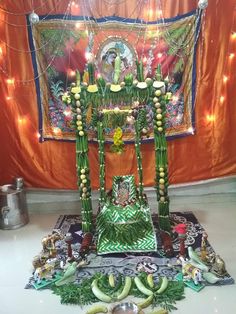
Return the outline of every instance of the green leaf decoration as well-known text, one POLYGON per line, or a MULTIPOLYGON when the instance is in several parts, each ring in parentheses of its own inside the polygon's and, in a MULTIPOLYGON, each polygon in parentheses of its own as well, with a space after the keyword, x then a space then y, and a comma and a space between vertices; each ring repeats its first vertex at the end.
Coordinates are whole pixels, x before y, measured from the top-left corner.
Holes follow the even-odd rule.
POLYGON ((64 94, 63 82, 60 79, 59 81, 55 82, 57 83, 51 82, 51 84, 50 88, 53 96, 54 96, 58 101, 63 94, 64 94))

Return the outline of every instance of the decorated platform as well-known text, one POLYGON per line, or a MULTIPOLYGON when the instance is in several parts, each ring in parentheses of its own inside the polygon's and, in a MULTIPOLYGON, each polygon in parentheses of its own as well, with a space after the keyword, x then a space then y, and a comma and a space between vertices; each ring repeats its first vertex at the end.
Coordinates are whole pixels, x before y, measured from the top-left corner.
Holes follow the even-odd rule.
MULTIPOLYGON (((233 284, 234 280, 226 271, 220 275, 215 272, 210 279, 217 278, 216 282, 209 282, 209 278, 204 279, 204 274, 201 282, 196 284, 191 280, 183 280, 182 266, 177 263, 180 247, 180 243, 177 233, 173 237, 173 256, 168 258, 165 253, 160 230, 158 226, 158 216, 153 214, 152 219, 154 223, 154 230, 156 238, 157 248, 155 251, 147 253, 123 253, 115 254, 97 255, 94 245, 97 240, 97 235, 95 235, 90 246, 91 249, 85 255, 81 249, 85 233, 82 230, 81 216, 77 215, 61 215, 55 225, 53 232, 66 236, 71 235, 71 255, 73 259, 79 261, 86 256, 87 263, 77 270, 75 278, 71 283, 57 287, 54 282, 49 281, 47 285, 41 287, 35 283, 35 276, 31 277, 25 288, 33 288, 37 289, 46 288, 50 289, 61 297, 61 302, 68 304, 77 304, 82 305, 99 301, 92 293, 91 287, 92 281, 99 278, 100 284, 106 286, 109 280, 109 276, 113 276, 114 284, 119 292, 118 285, 124 288, 126 276, 133 279, 137 277, 146 284, 146 288, 150 288, 147 283, 147 276, 151 274, 156 287, 162 282, 163 278, 167 278, 170 286, 170 291, 157 299, 161 302, 161 306, 170 310, 176 308, 175 303, 177 300, 169 295, 173 288, 176 292, 176 298, 184 298, 184 289, 181 285, 184 283, 195 291, 200 291, 204 288, 210 289, 210 285, 224 285, 233 284), (86 287, 86 291, 90 296, 86 302, 84 300, 83 287, 86 287), (72 297, 71 294, 77 288, 77 297, 72 297), (179 284, 175 283, 179 281, 179 284)), ((194 252, 201 256, 202 243, 202 239, 206 232, 192 212, 174 212, 169 215, 173 225, 185 224, 188 230, 185 238, 186 255, 190 259, 187 247, 193 248, 194 252)), ((60 265, 65 265, 68 258, 68 241, 62 239, 55 242, 56 255, 55 255, 60 265)), ((216 253, 208 241, 206 239, 206 251, 208 256, 216 256, 216 253)), ((145 298, 145 295, 138 291, 134 284, 130 294, 136 296, 145 298)), ((205 264, 210 270, 216 268, 216 263, 211 264, 205 264)), ((64 270, 57 266, 56 268, 60 274, 59 279, 63 276, 64 270)), ((115 287, 110 287, 112 293, 116 291, 115 287)), ((108 287, 104 291, 108 292, 108 287)))

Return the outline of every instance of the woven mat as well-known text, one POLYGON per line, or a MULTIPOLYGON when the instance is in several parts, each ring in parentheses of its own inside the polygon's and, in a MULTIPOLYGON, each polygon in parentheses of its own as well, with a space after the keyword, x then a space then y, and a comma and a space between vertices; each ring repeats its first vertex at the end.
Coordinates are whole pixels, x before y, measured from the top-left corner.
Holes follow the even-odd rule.
MULTIPOLYGON (((153 263, 157 265, 157 269, 156 276, 167 276, 173 279, 178 272, 178 268, 171 268, 166 265, 169 264, 175 264, 177 258, 166 258, 162 249, 159 231, 157 227, 158 225, 158 219, 157 215, 152 215, 157 238, 157 251, 150 253, 116 254, 109 254, 101 256, 91 253, 88 258, 89 262, 89 265, 79 271, 77 279, 78 283, 85 277, 92 276, 96 271, 104 274, 109 273, 116 275, 120 273, 124 275, 135 276, 137 273, 136 267, 139 262, 144 261, 153 263)), ((192 212, 173 212, 170 215, 172 221, 177 224, 180 223, 186 223, 188 232, 185 244, 187 246, 192 246, 194 250, 199 251, 200 250, 202 234, 205 231, 192 212)), ((83 238, 83 233, 81 229, 81 220, 79 215, 61 215, 56 222, 54 229, 59 229, 64 234, 71 232, 74 240, 72 247, 74 256, 79 256, 79 252, 80 244, 83 238)), ((67 248, 61 245, 59 240, 57 244, 59 248, 58 253, 58 259, 65 261, 66 259, 67 248)), ((216 284, 219 285, 233 284, 234 280, 228 273, 216 284)), ((173 242, 173 247, 176 257, 179 251, 179 242, 177 238, 173 242)), ((31 276, 25 288, 32 288, 33 279, 31 276)), ((207 243, 207 251, 213 254, 214 250, 208 241, 207 243)))

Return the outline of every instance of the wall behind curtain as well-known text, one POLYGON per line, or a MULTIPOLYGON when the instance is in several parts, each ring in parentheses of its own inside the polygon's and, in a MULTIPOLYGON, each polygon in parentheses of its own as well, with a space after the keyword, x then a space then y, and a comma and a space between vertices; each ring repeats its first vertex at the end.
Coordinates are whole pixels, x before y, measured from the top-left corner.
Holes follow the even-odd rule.
MULTIPOLYGON (((36 93, 33 81, 19 82, 33 79, 33 72, 28 42, 25 16, 21 14, 32 12, 31 0, 18 1, 6 1, 0 6, 15 14, 9 14, 0 9, 0 43, 4 57, 0 57, 1 74, 0 103, 0 184, 10 183, 15 176, 23 176, 27 186, 34 187, 64 189, 76 189, 75 147, 74 143, 51 141, 39 143, 37 137, 38 121, 36 93), (15 84, 12 88, 6 81, 6 73, 11 77, 15 77, 15 84), (5 46, 3 42, 7 43, 11 48, 5 46)), ((181 183, 218 177, 236 174, 236 108, 235 104, 236 94, 235 61, 236 57, 229 61, 230 48, 236 50, 236 44, 229 46, 230 34, 234 23, 234 16, 235 0, 209 0, 203 30, 204 34, 200 35, 197 56, 196 128, 197 132, 194 136, 190 136, 168 142, 168 151, 170 183, 181 183), (229 81, 224 85, 223 76, 226 72, 231 74, 229 81), (215 116, 215 122, 209 122, 205 119, 207 114, 215 116), (222 93, 225 97, 223 102, 219 101, 222 93)), ((107 182, 110 187, 112 175, 136 173, 135 151, 132 145, 126 145, 126 152, 118 156, 107 152, 107 182)), ((102 1, 89 1, 94 4, 92 12, 97 12, 97 16, 114 14, 126 17, 134 10, 138 1, 125 1, 119 6, 106 7, 102 1)), ((165 17, 172 17, 195 9, 198 1, 182 0, 165 0, 162 5, 165 17)), ((153 144, 145 144, 143 148, 143 157, 144 179, 145 185, 154 185, 154 155, 153 144)), ((34 0, 35 11, 39 14, 52 14, 65 12, 68 1, 50 0, 34 0)), ((98 164, 97 145, 91 144, 89 153, 90 159, 92 183, 93 188, 98 188, 98 164)), ((77 14, 83 13, 79 6, 77 14)), ((154 9, 155 0, 151 1, 154 9)))

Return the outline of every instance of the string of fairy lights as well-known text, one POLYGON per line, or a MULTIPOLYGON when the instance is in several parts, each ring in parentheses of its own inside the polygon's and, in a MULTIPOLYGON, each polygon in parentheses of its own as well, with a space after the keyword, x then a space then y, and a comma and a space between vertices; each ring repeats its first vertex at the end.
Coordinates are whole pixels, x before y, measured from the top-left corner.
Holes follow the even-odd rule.
MULTIPOLYGON (((155 10, 150 7, 150 1, 143 0, 139 0, 136 6, 129 16, 120 21, 124 23, 131 18, 135 21, 130 28, 134 29, 137 25, 141 26, 137 35, 135 45, 136 47, 142 40, 142 58, 148 69, 152 68, 153 52, 159 40, 159 28, 164 27, 165 21, 163 12, 160 0, 156 0, 156 6, 155 10), (144 48, 148 35, 147 24, 153 17, 157 18, 156 29, 154 32, 156 36, 149 50, 148 56, 144 56, 144 48), (149 6, 147 10, 147 20, 139 19, 143 11, 144 5, 149 6), (138 15, 134 17, 135 11, 138 15)), ((36 76, 31 79, 21 80, 14 78, 4 63, 9 50, 24 54, 28 54, 42 50, 54 40, 54 35, 49 40, 45 42, 40 46, 34 49, 22 49, 15 47, 10 43, 0 39, 0 71, 6 77, 5 81, 6 85, 6 101, 14 100, 14 90, 17 83, 23 84, 32 83, 46 73, 49 68, 54 62, 56 55, 52 56, 44 69, 36 76)), ((30 24, 17 24, 9 22, 6 18, 0 20, 0 23, 8 25, 16 28, 32 26, 32 28, 37 24, 43 23, 50 15, 53 10, 56 11, 57 6, 60 1, 56 3, 54 8, 41 18, 38 18, 37 11, 43 8, 46 12, 46 6, 48 1, 43 1, 40 6, 34 7, 32 0, 32 10, 27 12, 13 12, 0 6, 0 12, 5 15, 9 15, 15 17, 29 14, 29 20, 30 24)), ((226 101, 227 82, 228 84, 232 70, 231 65, 235 55, 234 51, 236 39, 236 31, 232 31, 230 37, 230 41, 227 60, 225 60, 224 71, 222 75, 222 92, 218 100, 221 105, 226 101)), ((83 16, 83 20, 75 24, 75 29, 80 30, 82 23, 85 28, 85 32, 90 36, 92 41, 96 40, 94 33, 94 26, 103 33, 103 30, 97 19, 91 2, 84 0, 84 8, 87 4, 91 16, 86 15, 84 10, 83 16)), ((200 58, 203 58, 205 42, 204 31, 205 33, 205 12, 208 2, 207 0, 199 0, 196 21, 196 26, 201 21, 201 27, 198 28, 198 32, 194 39, 194 43, 201 37, 199 41, 199 50, 200 58)), ((175 48, 177 52, 181 50, 187 51, 189 42, 178 42, 174 41, 167 27, 162 33, 167 40, 171 47, 175 48)), ((72 18, 73 9, 79 9, 78 3, 70 0, 64 13, 62 19, 62 24, 72 18)), ((118 6, 129 0, 104 0, 107 6, 111 5, 118 6)), ((206 114, 206 121, 213 123, 216 119, 215 114, 211 112, 206 114)), ((196 94, 199 89, 201 73, 201 68, 199 65, 196 86, 196 94)), ((90 58, 92 53, 93 45, 92 45, 87 53, 86 59, 90 58)), ((20 116, 18 121, 21 126, 27 122, 20 116)), ((66 74, 74 77, 76 72, 72 70, 66 74)), ((156 56, 161 59, 164 56, 162 51, 156 56)), ((63 38, 63 29, 66 30, 66 23, 64 23, 61 39, 63 38)), ((106 17, 97 15, 102 18, 108 20, 106 17)), ((62 42, 59 39, 58 48, 62 42)), ((105 31, 103 36, 108 36, 105 31)), ((191 134, 194 130, 189 130, 191 134)), ((71 58, 69 54, 69 63, 71 58)), ((66 76, 66 82, 69 80, 66 76)), ((36 137, 39 137, 38 132, 36 137)))

